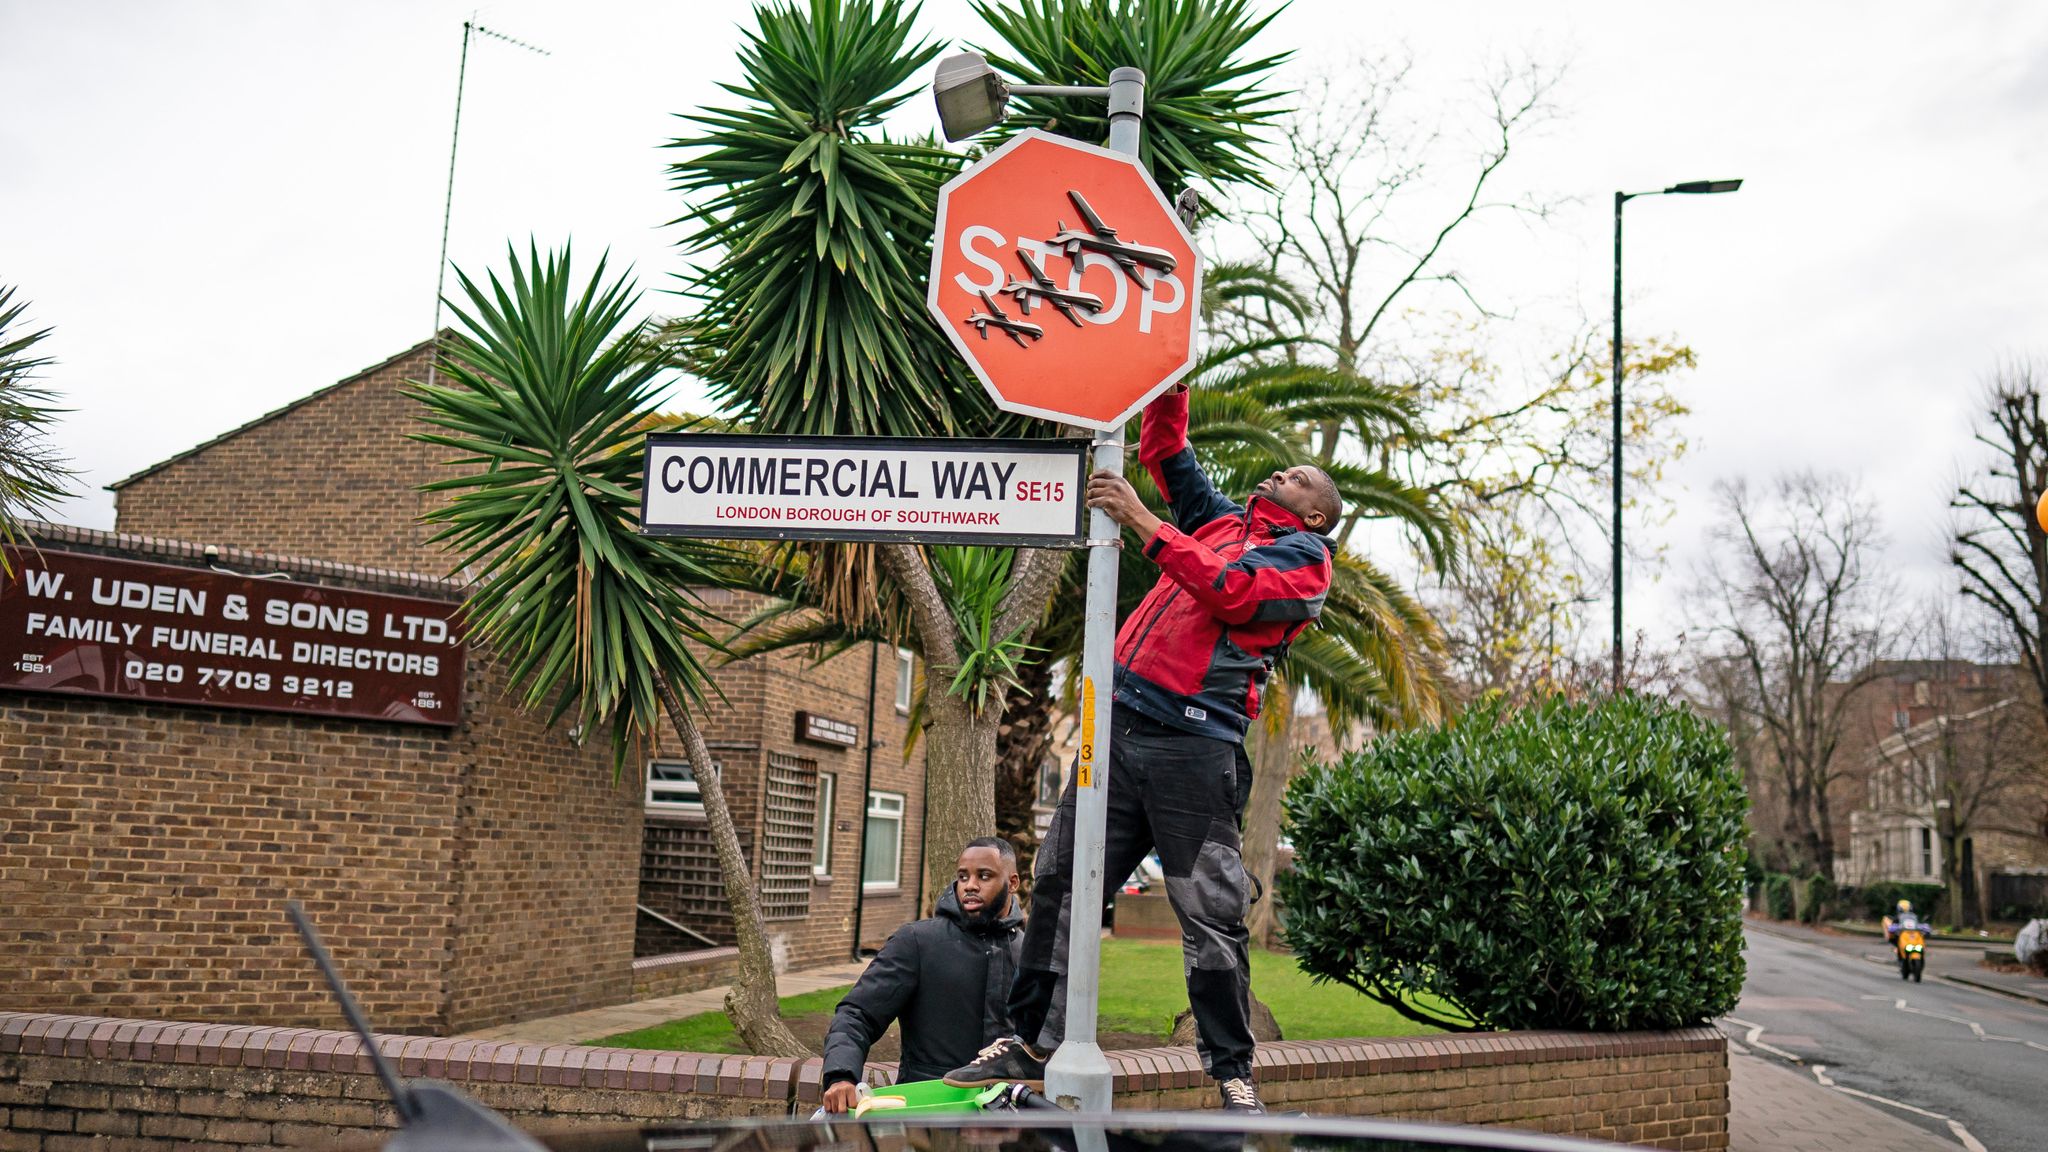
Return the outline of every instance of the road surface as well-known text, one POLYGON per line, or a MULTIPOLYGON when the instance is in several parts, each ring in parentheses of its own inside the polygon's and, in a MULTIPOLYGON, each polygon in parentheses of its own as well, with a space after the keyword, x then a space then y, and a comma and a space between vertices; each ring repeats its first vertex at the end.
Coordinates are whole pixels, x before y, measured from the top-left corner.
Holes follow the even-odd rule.
POLYGON ((1748 971, 1741 1000, 1720 1026, 1752 1051, 1870 1100, 1949 1145, 1979 1146, 1992 1152, 2048 1149, 2048 1007, 1945 983, 1941 972, 1971 973, 1982 949, 1931 947, 1925 981, 1902 982, 1882 940, 1803 933, 1795 940, 1752 928, 1746 934, 1748 971))

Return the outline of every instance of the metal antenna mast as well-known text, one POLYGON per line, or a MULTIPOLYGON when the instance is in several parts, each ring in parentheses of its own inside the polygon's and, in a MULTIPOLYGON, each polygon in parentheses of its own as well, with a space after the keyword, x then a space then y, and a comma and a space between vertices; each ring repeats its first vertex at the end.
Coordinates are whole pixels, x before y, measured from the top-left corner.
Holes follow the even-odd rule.
POLYGON ((431 386, 434 382, 440 348, 439 344, 449 235, 452 216, 452 196, 466 77, 466 63, 472 33, 484 35, 543 56, 552 55, 547 50, 490 29, 476 22, 473 17, 464 22, 449 162, 444 197, 444 215, 437 270, 433 329, 434 355, 430 360, 427 384, 431 386))

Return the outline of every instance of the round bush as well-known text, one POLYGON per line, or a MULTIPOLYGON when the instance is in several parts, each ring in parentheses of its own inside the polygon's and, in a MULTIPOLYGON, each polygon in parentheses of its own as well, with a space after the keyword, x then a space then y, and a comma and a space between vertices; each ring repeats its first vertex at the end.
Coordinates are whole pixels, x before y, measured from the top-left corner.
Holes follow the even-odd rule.
POLYGON ((1771 873, 1765 878, 1766 914, 1774 920, 1791 920, 1796 918, 1796 902, 1793 879, 1789 874, 1771 873))
POLYGON ((1626 695, 1589 703, 1553 701, 1516 712, 1497 702, 1473 708, 1447 727, 1393 734, 1332 764, 1315 764, 1289 789, 1287 804, 1296 862, 1277 882, 1290 913, 1286 937, 1305 972, 1349 985, 1412 1016, 1419 1012, 1403 998, 1424 992, 1450 1002, 1478 1027, 1619 1030, 1675 1027, 1701 1022, 1733 1007, 1743 980, 1740 930, 1746 798, 1721 730, 1689 712, 1649 698, 1626 695))

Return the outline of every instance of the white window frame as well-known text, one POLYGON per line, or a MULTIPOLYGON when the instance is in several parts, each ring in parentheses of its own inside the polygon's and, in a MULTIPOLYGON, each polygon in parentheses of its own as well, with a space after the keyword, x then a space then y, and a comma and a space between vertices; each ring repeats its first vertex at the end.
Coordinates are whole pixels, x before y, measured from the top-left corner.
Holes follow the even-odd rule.
POLYGON ((908 799, 904 794, 870 790, 864 810, 863 824, 866 849, 860 867, 863 892, 896 892, 901 888, 903 828, 908 799), (891 845, 894 862, 893 878, 886 881, 869 879, 867 855, 874 852, 878 844, 875 830, 867 827, 868 823, 877 820, 892 824, 891 845))
POLYGON ((896 711, 900 714, 909 714, 914 697, 915 655, 910 649, 897 648, 897 679, 894 702, 896 711))
MULTIPOLYGON (((659 766, 691 768, 687 760, 676 758, 655 758, 647 761, 643 782, 644 786, 643 805, 649 811, 702 814, 704 810, 700 788, 696 782, 694 769, 691 774, 690 789, 695 792, 699 798, 693 801, 657 798, 657 784, 655 773, 659 766)), ((663 781, 663 785, 673 785, 674 781, 663 781)), ((718 769, 714 762, 713 771, 718 769)))
POLYGON ((813 862, 812 873, 815 878, 830 879, 836 799, 836 774, 822 772, 818 774, 817 815, 814 833, 813 862))

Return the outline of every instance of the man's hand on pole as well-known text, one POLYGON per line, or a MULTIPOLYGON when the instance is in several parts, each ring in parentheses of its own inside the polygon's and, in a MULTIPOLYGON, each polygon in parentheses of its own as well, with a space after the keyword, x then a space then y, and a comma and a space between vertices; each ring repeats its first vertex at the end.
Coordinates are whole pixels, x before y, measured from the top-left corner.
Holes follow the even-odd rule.
POLYGON ((1112 521, 1135 532, 1141 542, 1151 540, 1163 523, 1150 512, 1128 481, 1113 472, 1099 469, 1090 476, 1086 496, 1087 507, 1104 512, 1112 521))

